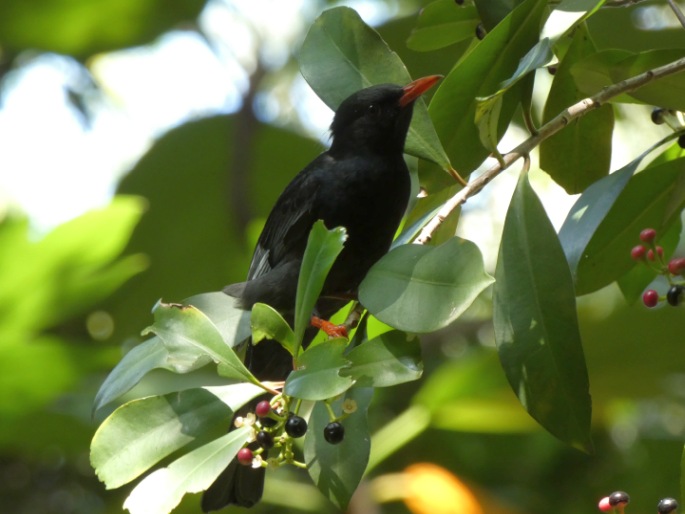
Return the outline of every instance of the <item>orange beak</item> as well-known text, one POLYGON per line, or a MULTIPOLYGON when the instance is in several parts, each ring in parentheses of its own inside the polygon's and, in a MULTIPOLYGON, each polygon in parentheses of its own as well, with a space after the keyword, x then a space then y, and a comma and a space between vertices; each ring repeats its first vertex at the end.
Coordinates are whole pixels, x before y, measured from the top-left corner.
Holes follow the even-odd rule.
POLYGON ((401 107, 405 107, 415 101, 420 96, 436 84, 444 76, 440 75, 431 75, 416 80, 408 84, 403 88, 404 93, 400 98, 399 103, 401 107))

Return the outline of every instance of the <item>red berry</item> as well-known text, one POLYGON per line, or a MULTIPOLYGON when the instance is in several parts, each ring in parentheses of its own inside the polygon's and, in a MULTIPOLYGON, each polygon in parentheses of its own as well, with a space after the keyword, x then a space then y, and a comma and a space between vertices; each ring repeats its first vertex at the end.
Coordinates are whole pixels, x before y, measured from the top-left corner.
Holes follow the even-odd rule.
POLYGON ((649 289, 643 293, 643 301, 644 305, 650 308, 654 307, 658 304, 659 296, 658 292, 652 289, 649 289))
POLYGON ((246 466, 250 466, 252 464, 253 456, 253 452, 248 448, 243 448, 237 452, 237 459, 239 463, 246 466))
POLYGON ((656 247, 657 254, 661 257, 663 257, 664 253, 663 247, 659 246, 656 247))
POLYGON ((645 259, 646 253, 647 251, 645 247, 641 245, 636 245, 638 246, 633 247, 631 251, 631 258, 636 261, 640 261, 645 259))
POLYGON ((668 267, 669 272, 673 275, 680 275, 685 269, 685 258, 681 257, 682 258, 677 258, 673 259, 669 262, 668 267))
POLYGON ((646 243, 651 243, 655 240, 656 236, 656 230, 651 228, 646 228, 640 232, 640 240, 646 243))
POLYGON ((264 400, 262 401, 261 401, 256 405, 255 412, 256 415, 261 418, 268 416, 271 411, 271 406, 269 402, 270 401, 264 400))
POLYGON ((608 496, 601 499, 598 504, 598 507, 600 511, 605 512, 612 510, 612 507, 609 502, 609 498, 608 496))
POLYGON ((655 261, 655 254, 653 250, 651 249, 649 249, 646 254, 647 260, 651 261, 655 261))

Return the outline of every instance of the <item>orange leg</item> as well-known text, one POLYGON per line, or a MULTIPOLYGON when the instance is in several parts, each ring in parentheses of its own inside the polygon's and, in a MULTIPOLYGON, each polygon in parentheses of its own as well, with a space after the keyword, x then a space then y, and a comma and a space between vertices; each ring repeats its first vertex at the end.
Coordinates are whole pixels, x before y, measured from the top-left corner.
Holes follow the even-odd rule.
POLYGON ((326 320, 320 318, 316 316, 312 316, 311 321, 312 326, 319 329, 323 331, 330 337, 341 337, 348 338, 348 334, 347 329, 345 325, 336 325, 326 320))

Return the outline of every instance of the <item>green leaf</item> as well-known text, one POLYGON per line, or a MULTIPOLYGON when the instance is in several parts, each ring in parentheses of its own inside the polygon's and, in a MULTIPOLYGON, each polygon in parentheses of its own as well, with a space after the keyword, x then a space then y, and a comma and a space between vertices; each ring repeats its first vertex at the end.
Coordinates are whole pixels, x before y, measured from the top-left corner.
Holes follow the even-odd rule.
POLYGON ((355 387, 387 387, 415 380, 421 377, 423 370, 419 340, 416 336, 399 331, 392 331, 383 334, 354 348, 346 357, 351 362, 351 366, 340 370, 340 376, 348 376, 355 380, 355 387))
POLYGON ((298 369, 291 372, 286 381, 283 393, 297 398, 316 401, 332 398, 344 392, 354 385, 354 381, 351 377, 340 376, 339 372, 344 368, 349 366, 350 362, 342 355, 348 345, 341 339, 333 339, 310 348, 302 354, 298 362, 298 369))
POLYGON ((555 6, 547 19, 541 32, 540 39, 549 38, 553 43, 562 37, 567 34, 575 27, 585 20, 591 15, 599 10, 606 0, 562 0, 559 4, 555 6))
POLYGON ((476 27, 480 21, 474 5, 459 6, 452 0, 438 0, 428 4, 419 14, 416 26, 407 40, 407 46, 411 49, 417 51, 430 51, 445 47, 466 39, 474 37, 476 27))
POLYGON ((469 241, 455 237, 440 246, 430 247, 415 245, 406 245, 396 248, 387 254, 372 267, 359 288, 359 300, 372 314, 385 323, 398 329, 415 333, 431 332, 448 325, 463 313, 477 297, 494 280, 484 271, 481 253, 477 246, 469 241))
POLYGON ((130 350, 121 360, 110 373, 101 386, 95 398, 93 410, 95 411, 113 401, 131 389, 140 381, 142 377, 150 371, 157 368, 164 368, 179 372, 183 370, 189 371, 205 365, 211 360, 199 353, 187 353, 176 358, 173 363, 169 363, 169 353, 162 340, 156 336, 130 350))
POLYGON ((588 452, 592 446, 590 433, 591 407, 588 378, 578 325, 572 279, 561 245, 541 203, 528 182, 527 175, 523 175, 519 182, 506 216, 496 273, 493 304, 493 317, 496 341, 501 363, 512 388, 529 414, 551 433, 561 440, 588 452))
MULTIPOLYGON (((540 149, 540 166, 560 185, 570 194, 580 193, 593 183, 608 174, 611 162, 612 136, 614 121, 613 111, 611 105, 605 105, 574 121, 556 134, 542 142, 540 149)), ((576 30, 572 43, 557 70, 544 109, 543 122, 546 123, 569 106, 584 98, 577 88, 571 72, 572 66, 584 57, 595 52, 594 46, 585 27, 581 26, 576 30)))
MULTIPOLYGON (((681 71, 651 82, 630 93, 630 96, 644 103, 670 109, 685 111, 685 72, 681 71)), ((611 77, 615 83, 683 58, 683 49, 677 49, 664 49, 652 50, 629 56, 612 67, 610 71, 611 77)))
POLYGON ((268 305, 261 303, 257 303, 253 306, 251 315, 252 337, 252 344, 256 344, 265 339, 277 340, 290 354, 294 356, 297 348, 294 332, 279 312, 268 305))
POLYGON ((131 401, 115 410, 100 426, 94 436, 91 445, 91 463, 101 481, 105 483, 108 489, 116 488, 133 480, 164 458, 190 443, 209 439, 214 435, 219 436, 226 432, 234 411, 259 394, 263 393, 263 389, 251 384, 241 383, 221 387, 193 389, 131 401))
POLYGON ((188 298, 183 301, 183 305, 190 305, 198 309, 209 318, 221 335, 225 343, 230 346, 234 347, 247 339, 251 333, 250 318, 251 320, 251 313, 239 307, 237 299, 222 292, 211 292, 197 295, 188 298))
POLYGON ((327 231, 323 221, 319 220, 313 225, 309 235, 300 270, 296 298, 295 321, 295 342, 299 346, 303 338, 305 331, 310 325, 311 316, 324 284, 327 275, 335 260, 342 250, 347 236, 345 228, 340 226, 327 231))
POLYGON ((140 482, 125 501, 124 508, 129 510, 133 514, 167 514, 176 507, 186 493, 196 493, 207 489, 225 468, 228 463, 251 437, 253 431, 252 427, 245 426, 234 430, 219 438, 188 453, 175 461, 167 467, 155 471, 140 482))
POLYGON ((235 352, 226 344, 215 326, 201 311, 194 307, 175 304, 165 304, 160 302, 153 311, 156 323, 146 329, 144 333, 154 332, 163 341, 169 353, 170 359, 174 359, 179 355, 185 358, 186 354, 205 354, 219 365, 219 374, 228 378, 234 378, 260 385, 260 383, 244 365, 235 352))
MULTIPOLYGON (((392 82, 403 86, 412 80, 400 58, 388 46, 374 30, 364 23, 354 10, 346 7, 337 7, 323 12, 311 27, 303 43, 299 56, 301 73, 313 89, 329 107, 335 110, 345 98, 357 91, 370 85, 392 82)), ((438 139, 423 100, 415 102, 413 118, 405 146, 406 153, 428 160, 447 170, 451 168, 450 162, 438 139)))
MULTIPOLYGON (((537 42, 538 25, 547 2, 540 0, 526 0, 502 21, 464 57, 460 60, 444 80, 430 102, 429 111, 437 132, 450 160, 456 169, 466 174, 477 167, 491 152, 481 143, 479 130, 475 123, 477 97, 488 95, 500 89, 500 84, 514 75, 520 61, 537 42)), ((504 133, 524 93, 523 83, 517 83, 503 98, 495 139, 499 140, 504 133)))
MULTIPOLYGON (((597 52, 584 58, 572 66, 571 73, 575 81, 580 92, 586 95, 593 95, 599 92, 603 88, 612 84, 611 72, 611 68, 617 63, 632 55, 631 52, 618 49, 611 49, 597 52)), ((630 98, 626 95, 621 95, 613 100, 616 101, 629 101, 630 98)))
POLYGON ((652 227, 660 234, 664 234, 680 215, 685 203, 685 157, 659 165, 648 167, 636 175, 632 176, 591 236, 575 265, 575 276, 576 292, 580 295, 594 291, 611 283, 633 268, 637 264, 630 258, 630 249, 639 242, 638 235, 643 228, 652 227))
MULTIPOLYGON (((639 156, 621 169, 600 180, 588 187, 571 208, 559 232, 559 238, 567 258, 575 282, 577 282, 577 269, 589 243, 628 182, 638 169, 644 158, 656 148, 673 139, 674 135, 670 135, 649 148, 639 156)), ((627 253, 633 245, 632 245, 627 248, 627 253)))
POLYGON ((367 466, 370 449, 370 438, 367 417, 367 410, 373 394, 373 388, 355 388, 348 391, 343 398, 333 402, 332 407, 335 412, 341 412, 341 406, 344 399, 354 400, 357 404, 357 410, 342 421, 345 431, 345 437, 341 443, 334 445, 327 442, 323 436, 324 427, 330 422, 328 411, 322 402, 316 403, 309 421, 309 427, 305 439, 304 454, 310 476, 321 492, 340 508, 345 509, 352 495, 356 490, 367 466))

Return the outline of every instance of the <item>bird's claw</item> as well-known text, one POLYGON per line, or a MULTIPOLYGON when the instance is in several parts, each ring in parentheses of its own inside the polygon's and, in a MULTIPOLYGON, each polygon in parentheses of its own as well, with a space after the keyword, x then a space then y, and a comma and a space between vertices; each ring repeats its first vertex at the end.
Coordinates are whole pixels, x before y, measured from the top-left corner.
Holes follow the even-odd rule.
POLYGON ((333 338, 338 337, 348 338, 348 333, 347 328, 344 324, 342 325, 336 325, 328 321, 323 319, 316 316, 312 316, 311 321, 312 326, 321 330, 327 334, 328 336, 333 338))

